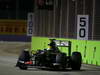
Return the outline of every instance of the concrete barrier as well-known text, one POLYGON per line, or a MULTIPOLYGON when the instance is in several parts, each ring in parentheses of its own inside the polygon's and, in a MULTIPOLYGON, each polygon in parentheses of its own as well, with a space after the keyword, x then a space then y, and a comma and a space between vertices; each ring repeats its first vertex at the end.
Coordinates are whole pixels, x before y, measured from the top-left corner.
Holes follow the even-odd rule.
MULTIPOLYGON (((100 66, 100 53, 99 55, 100 51, 100 41, 96 41, 84 40, 79 40, 69 39, 55 38, 56 39, 66 40, 70 40, 72 42, 72 46, 71 50, 74 51, 78 51, 82 53, 82 57, 83 63, 96 65, 99 66, 100 66)), ((47 45, 49 42, 49 38, 45 37, 32 37, 31 50, 36 50, 41 49, 48 48, 48 45, 47 45)), ((60 48, 60 50, 66 53, 67 53, 67 50, 64 48, 60 48)))

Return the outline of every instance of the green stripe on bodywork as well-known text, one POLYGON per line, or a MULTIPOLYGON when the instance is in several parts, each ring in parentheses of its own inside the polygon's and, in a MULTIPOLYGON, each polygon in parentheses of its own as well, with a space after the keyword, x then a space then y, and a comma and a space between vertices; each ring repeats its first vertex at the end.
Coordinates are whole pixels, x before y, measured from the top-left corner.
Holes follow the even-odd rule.
MULTIPOLYGON (((73 51, 77 51, 81 52, 83 60, 84 63, 98 65, 100 66, 100 41, 93 41, 81 40, 66 39, 59 38, 55 38, 55 39, 60 40, 68 40, 69 41, 70 40, 72 43, 72 48, 71 49, 73 53, 73 51)), ((48 45, 47 45, 49 42, 49 38, 45 37, 32 37, 32 39, 31 50, 35 50, 48 48, 48 45)), ((61 51, 67 53, 67 48, 60 48, 61 51)))

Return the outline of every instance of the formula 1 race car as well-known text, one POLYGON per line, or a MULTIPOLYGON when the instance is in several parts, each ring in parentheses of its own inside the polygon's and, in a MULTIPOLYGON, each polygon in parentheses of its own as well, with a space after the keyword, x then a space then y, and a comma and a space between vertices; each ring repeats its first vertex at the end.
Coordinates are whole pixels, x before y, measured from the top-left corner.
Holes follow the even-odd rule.
POLYGON ((50 39, 50 43, 48 44, 50 48, 48 49, 41 50, 37 50, 35 54, 31 55, 30 56, 29 51, 26 50, 22 51, 21 55, 20 55, 16 65, 18 67, 21 69, 25 70, 30 66, 35 66, 40 68, 40 67, 42 68, 43 67, 55 69, 61 69, 72 68, 72 70, 80 70, 82 61, 82 57, 80 52, 72 52, 71 54, 71 41, 61 40, 50 39), (69 52, 67 53, 61 52, 61 50, 59 50, 59 47, 63 47, 68 48, 66 52, 69 52))

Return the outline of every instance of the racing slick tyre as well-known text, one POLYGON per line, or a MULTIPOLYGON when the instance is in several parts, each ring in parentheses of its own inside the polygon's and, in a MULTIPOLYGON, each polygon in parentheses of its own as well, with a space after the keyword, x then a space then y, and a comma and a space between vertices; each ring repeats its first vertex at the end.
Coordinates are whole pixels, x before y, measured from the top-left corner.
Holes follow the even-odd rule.
POLYGON ((18 67, 22 70, 27 70, 27 68, 28 68, 26 64, 20 63, 20 65, 18 67))
POLYGON ((66 68, 66 63, 67 59, 66 58, 66 54, 64 53, 59 53, 58 55, 57 53, 56 60, 56 64, 57 62, 59 64, 59 68, 64 69, 66 68))
POLYGON ((71 66, 72 70, 80 70, 82 61, 82 57, 80 52, 73 52, 71 58, 71 66))

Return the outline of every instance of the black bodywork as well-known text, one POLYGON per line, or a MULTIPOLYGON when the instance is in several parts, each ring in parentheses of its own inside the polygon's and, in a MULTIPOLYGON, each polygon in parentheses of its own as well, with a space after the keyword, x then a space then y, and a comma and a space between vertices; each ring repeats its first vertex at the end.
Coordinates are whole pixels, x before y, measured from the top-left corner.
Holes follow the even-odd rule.
POLYGON ((20 56, 17 62, 17 67, 19 67, 21 69, 27 69, 30 65, 33 66, 41 67, 41 68, 43 67, 55 69, 61 69, 72 68, 74 70, 80 70, 81 66, 82 56, 81 58, 81 53, 79 52, 72 52, 72 55, 71 52, 71 41, 60 40, 50 39, 50 43, 48 44, 50 48, 48 49, 41 50, 37 50, 35 54, 29 56, 29 53, 28 53, 24 51, 23 53, 22 51, 22 55, 24 55, 24 57, 22 58, 21 54, 20 56), (60 51, 58 47, 63 47, 68 48, 68 53, 64 53, 60 51), (28 62, 29 62, 32 61, 31 65, 30 63, 25 63, 28 62), (28 58, 26 61, 25 58, 28 58), (19 61, 23 61, 23 63, 21 62, 19 61), (24 54, 26 53, 26 55, 24 54), (23 59, 24 58, 24 61, 23 59))

